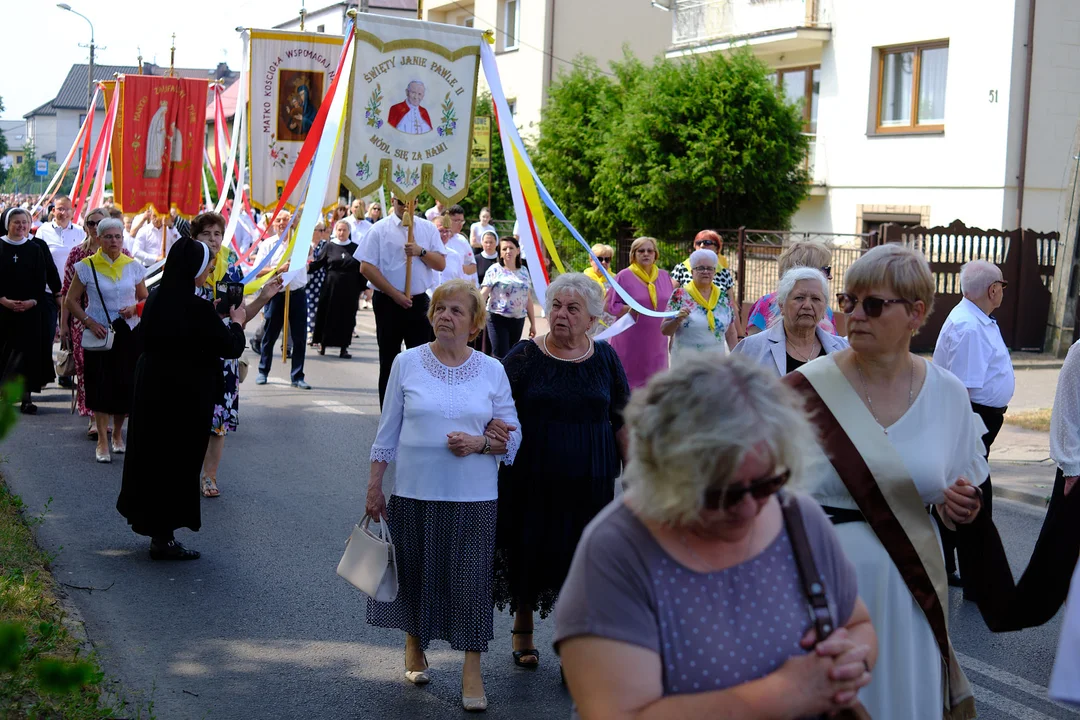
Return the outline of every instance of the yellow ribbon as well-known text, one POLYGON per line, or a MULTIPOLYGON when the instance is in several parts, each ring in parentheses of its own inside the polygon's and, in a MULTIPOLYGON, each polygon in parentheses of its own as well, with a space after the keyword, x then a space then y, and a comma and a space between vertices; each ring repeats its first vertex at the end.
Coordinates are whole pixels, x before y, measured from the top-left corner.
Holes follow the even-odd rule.
POLYGON ((95 253, 83 261, 95 269, 99 275, 103 275, 109 278, 114 282, 119 282, 123 268, 128 264, 133 262, 133 258, 127 255, 121 254, 112 262, 100 247, 95 253))
POLYGON ((598 283, 602 288, 606 289, 606 278, 597 271, 594 267, 590 266, 584 272, 584 274, 598 283))
POLYGON ((711 331, 715 331, 715 323, 714 310, 718 303, 720 296, 720 290, 717 286, 710 284, 711 290, 710 298, 707 302, 692 281, 683 286, 693 299, 701 306, 707 310, 707 314, 708 324, 711 331))
POLYGON ((629 268, 637 278, 647 285, 648 290, 653 310, 658 309, 658 301, 655 284, 658 277, 659 269, 654 263, 651 268, 651 273, 646 273, 644 269, 636 262, 631 264, 629 268))
POLYGON ((224 243, 223 243, 216 257, 214 270, 207 280, 207 285, 213 289, 215 299, 217 296, 217 283, 223 279, 228 269, 229 264, 230 248, 224 243))
POLYGON ((543 208, 535 182, 532 175, 516 147, 512 147, 513 154, 518 171, 519 179, 525 202, 532 211, 532 217, 536 224, 537 229, 553 263, 559 273, 564 274, 566 270, 555 246, 543 212, 543 208))

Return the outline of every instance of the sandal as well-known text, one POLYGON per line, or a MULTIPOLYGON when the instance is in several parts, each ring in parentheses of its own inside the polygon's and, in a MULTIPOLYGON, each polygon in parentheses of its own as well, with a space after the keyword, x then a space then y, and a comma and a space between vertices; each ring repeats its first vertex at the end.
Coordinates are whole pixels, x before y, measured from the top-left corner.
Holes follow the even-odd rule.
POLYGON ((214 498, 219 496, 220 492, 216 484, 216 479, 207 475, 202 475, 202 495, 207 498, 214 498))
MULTIPOLYGON (((512 656, 516 666, 532 670, 537 669, 539 665, 540 655, 539 651, 533 647, 520 650, 512 650, 512 656), (527 662, 526 658, 534 658, 527 662)), ((533 635, 533 630, 527 631, 511 630, 512 635, 533 635)))
POLYGON ((92 418, 87 431, 87 439, 96 441, 98 437, 98 431, 94 422, 92 418))
POLYGON ((423 670, 413 671, 406 669, 405 674, 406 679, 415 685, 423 685, 430 682, 430 675, 429 674, 430 666, 426 657, 426 653, 423 654, 425 666, 423 670))

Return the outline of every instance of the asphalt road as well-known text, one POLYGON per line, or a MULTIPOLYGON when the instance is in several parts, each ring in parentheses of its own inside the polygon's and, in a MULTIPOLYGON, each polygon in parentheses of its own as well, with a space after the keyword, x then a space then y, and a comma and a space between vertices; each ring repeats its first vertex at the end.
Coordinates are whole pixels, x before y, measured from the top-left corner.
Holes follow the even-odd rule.
MULTIPOLYGON (((196 534, 181 530, 177 537, 204 554, 193 563, 159 564, 148 560, 146 539, 132 533, 114 507, 120 484, 121 464, 96 465, 83 420, 68 414, 68 394, 52 388, 40 398, 40 415, 24 419, 3 446, 5 477, 33 510, 52 502, 37 535, 45 548, 57 554, 53 570, 61 583, 98 590, 67 589, 110 678, 118 680, 128 697, 161 718, 370 718, 384 720, 460 717, 460 654, 437 642, 428 653, 434 682, 421 690, 404 681, 402 634, 366 626, 362 596, 333 572, 351 528, 362 513, 369 450, 378 422, 375 339, 366 333, 353 345, 354 360, 308 355, 307 376, 315 391, 292 390, 279 356, 267 386, 243 385, 240 432, 229 437, 219 479, 222 497, 203 501, 203 530, 196 534)), ((1049 703, 1045 695, 1061 619, 1042 628, 994 637, 984 628, 976 610, 953 593, 952 633, 976 689, 981 718, 1075 718, 1080 714, 1049 703)), ((544 657, 536 673, 513 667, 510 657, 510 616, 496 614, 496 639, 483 661, 490 717, 520 720, 568 717, 569 699, 559 682, 558 664, 551 649, 552 622, 538 623, 537 642, 544 657)), ((1038 533, 1041 511, 1003 501, 994 506, 1010 555, 1023 565, 1038 533)), ((160 427, 161 443, 169 443, 169 427, 160 427)))

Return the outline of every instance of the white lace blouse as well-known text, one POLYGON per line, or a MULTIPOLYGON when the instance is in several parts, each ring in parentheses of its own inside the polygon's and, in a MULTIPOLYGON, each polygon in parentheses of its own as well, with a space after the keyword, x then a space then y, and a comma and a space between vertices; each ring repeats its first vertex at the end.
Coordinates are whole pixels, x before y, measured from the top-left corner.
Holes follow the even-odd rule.
POLYGON ((396 460, 396 483, 394 494, 408 498, 437 501, 472 502, 498 499, 498 463, 512 464, 521 440, 521 429, 511 431, 505 456, 497 456, 474 453, 462 458, 454 455, 448 448, 448 434, 457 431, 480 437, 493 417, 520 428, 508 378, 500 362, 475 351, 460 367, 448 367, 436 359, 428 344, 402 352, 394 361, 386 390, 379 428, 370 455, 371 462, 396 460))
POLYGON ((1078 341, 1071 346, 1059 374, 1055 400, 1052 412, 1049 441, 1051 457, 1061 469, 1065 477, 1072 477, 1080 475, 1080 350, 1078 341))

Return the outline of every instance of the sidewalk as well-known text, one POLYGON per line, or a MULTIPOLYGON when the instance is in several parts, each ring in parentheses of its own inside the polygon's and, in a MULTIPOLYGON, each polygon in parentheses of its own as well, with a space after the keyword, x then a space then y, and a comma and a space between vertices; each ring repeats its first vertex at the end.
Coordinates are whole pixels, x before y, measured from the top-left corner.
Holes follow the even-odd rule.
POLYGON ((990 453, 990 466, 994 495, 1045 509, 1052 491, 1056 473, 1056 464, 1050 459, 1048 433, 1016 427, 1006 424, 1002 428, 995 441, 990 453))

